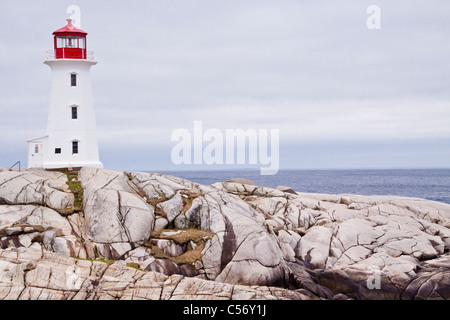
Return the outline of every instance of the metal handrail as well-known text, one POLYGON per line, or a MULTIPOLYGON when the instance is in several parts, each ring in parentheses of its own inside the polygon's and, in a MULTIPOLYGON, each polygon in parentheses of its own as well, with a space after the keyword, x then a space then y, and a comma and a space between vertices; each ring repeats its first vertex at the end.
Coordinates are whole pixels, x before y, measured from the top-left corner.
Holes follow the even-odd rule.
MULTIPOLYGON (((47 50, 46 53, 46 60, 52 60, 56 59, 56 57, 55 50, 47 50)), ((86 60, 94 60, 94 51, 86 51, 86 60)))
POLYGON ((9 169, 11 171, 13 167, 17 165, 18 163, 19 167, 19 172, 21 169, 21 164, 20 166, 21 162, 19 161, 18 161, 12 165, 9 169))

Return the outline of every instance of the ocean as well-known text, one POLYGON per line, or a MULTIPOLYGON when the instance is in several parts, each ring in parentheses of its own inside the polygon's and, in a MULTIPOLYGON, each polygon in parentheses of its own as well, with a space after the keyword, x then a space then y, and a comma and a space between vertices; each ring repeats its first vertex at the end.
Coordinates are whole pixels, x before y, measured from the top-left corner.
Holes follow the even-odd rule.
POLYGON ((382 195, 393 195, 420 198, 443 202, 450 204, 450 169, 392 169, 388 170, 290 170, 280 171, 274 176, 262 176, 258 170, 250 171, 241 170, 237 171, 166 171, 161 173, 173 175, 202 184, 207 185, 235 178, 244 178, 252 181, 259 186, 275 188, 280 185, 287 186, 298 192, 316 193, 339 194, 382 195))

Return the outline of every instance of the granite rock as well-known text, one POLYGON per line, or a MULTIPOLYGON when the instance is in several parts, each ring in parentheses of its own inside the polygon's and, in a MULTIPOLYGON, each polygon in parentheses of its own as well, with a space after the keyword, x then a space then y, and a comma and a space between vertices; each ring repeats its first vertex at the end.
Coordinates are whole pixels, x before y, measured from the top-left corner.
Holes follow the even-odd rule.
POLYGON ((450 205, 422 199, 390 196, 335 195, 298 193, 287 187, 269 188, 257 186, 247 181, 236 179, 207 186, 173 176, 154 173, 112 171, 103 169, 81 168, 77 177, 83 189, 82 211, 73 211, 75 196, 69 187, 66 173, 44 170, 0 171, 0 299, 402 299, 450 299, 450 205))

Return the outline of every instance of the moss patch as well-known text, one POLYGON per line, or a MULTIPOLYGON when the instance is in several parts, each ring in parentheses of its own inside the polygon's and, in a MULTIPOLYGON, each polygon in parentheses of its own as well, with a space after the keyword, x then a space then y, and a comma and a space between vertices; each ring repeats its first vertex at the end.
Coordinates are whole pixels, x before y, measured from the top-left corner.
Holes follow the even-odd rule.
POLYGON ((149 246, 151 250, 153 257, 157 259, 168 259, 178 265, 182 265, 185 264, 189 265, 194 266, 196 261, 201 260, 203 254, 201 253, 205 246, 205 243, 201 243, 196 245, 195 249, 189 246, 188 250, 183 254, 179 256, 171 257, 165 254, 160 248, 155 245, 151 244, 149 246))
POLYGON ((186 212, 191 208, 193 200, 197 198, 198 197, 203 195, 202 191, 194 192, 193 192, 190 190, 183 190, 181 192, 183 204, 183 208, 181 212, 184 213, 186 212))
POLYGON ((67 184, 69 185, 69 189, 74 193, 75 199, 74 206, 74 210, 75 212, 80 211, 82 211, 83 207, 83 189, 80 181, 68 181, 67 184))
POLYGON ((78 260, 81 260, 93 262, 100 262, 108 264, 112 264, 116 262, 117 261, 103 258, 91 259, 85 259, 77 257, 71 257, 78 260))
POLYGON ((146 271, 142 269, 141 269, 138 263, 130 262, 129 262, 125 265, 128 267, 136 269, 142 271, 146 271))
POLYGON ((188 265, 194 266, 196 261, 201 261, 202 256, 202 252, 205 247, 206 241, 214 236, 214 234, 207 231, 196 229, 179 230, 177 229, 166 229, 159 231, 153 231, 151 234, 151 238, 171 240, 180 245, 187 244, 187 251, 180 256, 172 257, 165 254, 164 251, 149 241, 144 242, 144 246, 150 247, 153 256, 158 259, 168 259, 179 265, 187 264, 188 265), (195 244, 193 248, 191 241, 195 244))
POLYGON ((74 194, 74 204, 72 208, 69 208, 65 210, 60 211, 61 214, 71 214, 77 212, 83 211, 83 189, 79 180, 78 182, 78 177, 77 173, 73 172, 66 171, 66 173, 68 181, 66 182, 69 187, 70 191, 74 194))
POLYGON ((165 229, 158 231, 152 231, 151 238, 164 239, 172 240, 178 244, 183 244, 188 243, 192 241, 197 244, 201 242, 213 238, 214 234, 208 231, 197 229, 188 229, 184 230, 174 229, 165 229))

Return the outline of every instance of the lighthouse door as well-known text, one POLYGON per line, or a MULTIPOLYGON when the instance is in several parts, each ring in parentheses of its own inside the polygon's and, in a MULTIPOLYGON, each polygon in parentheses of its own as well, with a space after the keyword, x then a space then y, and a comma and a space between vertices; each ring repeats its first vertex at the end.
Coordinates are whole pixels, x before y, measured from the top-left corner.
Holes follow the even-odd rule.
POLYGON ((36 163, 35 167, 39 167, 42 168, 43 166, 43 148, 42 144, 35 144, 34 147, 35 151, 34 149, 35 164, 36 163))
POLYGON ((29 144, 28 165, 29 168, 42 168, 43 166, 44 151, 43 144, 42 142, 30 142, 29 144))

